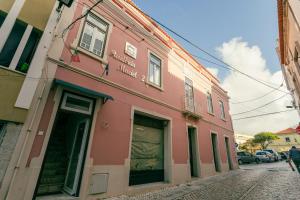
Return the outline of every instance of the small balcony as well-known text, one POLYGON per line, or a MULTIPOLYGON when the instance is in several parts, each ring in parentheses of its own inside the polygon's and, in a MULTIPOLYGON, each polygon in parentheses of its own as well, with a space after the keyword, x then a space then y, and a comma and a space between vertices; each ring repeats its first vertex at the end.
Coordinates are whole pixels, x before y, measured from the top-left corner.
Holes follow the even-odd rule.
MULTIPOLYGON (((12 29, 9 34, 0 53, 0 67, 8 68, 11 70, 21 72, 26 74, 28 70, 36 50, 38 44, 43 32, 29 24, 17 19, 14 24, 12 29)), ((5 17, 4 15, 0 15, 0 21, 4 22, 5 17)))
POLYGON ((185 95, 182 99, 182 113, 185 117, 194 119, 195 120, 199 120, 201 118, 200 111, 200 104, 197 103, 194 98, 187 98, 185 95))

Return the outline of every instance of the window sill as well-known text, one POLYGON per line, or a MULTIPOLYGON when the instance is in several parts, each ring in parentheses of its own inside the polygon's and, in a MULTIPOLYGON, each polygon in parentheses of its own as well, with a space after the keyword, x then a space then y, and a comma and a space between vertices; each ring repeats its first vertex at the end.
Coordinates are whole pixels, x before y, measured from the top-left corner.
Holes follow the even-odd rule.
POLYGON ((206 112, 210 115, 213 116, 215 116, 215 114, 210 112, 206 112))
POLYGON ((99 61, 103 64, 107 65, 108 64, 108 60, 106 59, 104 59, 90 52, 79 46, 77 46, 71 45, 71 49, 74 50, 78 50, 79 52, 84 54, 90 57, 99 61))
POLYGON ((224 118, 219 118, 223 121, 226 122, 228 121, 224 118))
POLYGON ((158 90, 163 91, 165 90, 163 88, 156 85, 148 81, 146 81, 146 85, 148 85, 158 90))

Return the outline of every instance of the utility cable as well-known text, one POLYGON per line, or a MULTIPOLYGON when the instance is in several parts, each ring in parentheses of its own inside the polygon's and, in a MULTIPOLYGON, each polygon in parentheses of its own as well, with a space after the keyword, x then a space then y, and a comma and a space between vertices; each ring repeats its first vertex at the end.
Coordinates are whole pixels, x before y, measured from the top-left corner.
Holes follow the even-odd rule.
POLYGON ((259 80, 256 78, 248 74, 243 72, 232 66, 223 61, 207 51, 203 49, 183 36, 157 20, 145 13, 144 13, 145 15, 161 26, 175 35, 189 44, 195 48, 199 50, 207 55, 220 62, 237 72, 238 72, 243 75, 255 81, 273 89, 275 89, 284 93, 286 93, 291 94, 285 91, 281 90, 280 90, 270 85, 263 82, 264 81, 259 80))
POLYGON ((66 27, 63 31, 61 36, 63 39, 65 32, 66 34, 66 31, 72 27, 76 22, 85 17, 90 13, 92 9, 98 5, 100 3, 104 1, 102 0, 98 0, 93 6, 89 7, 85 13, 77 18, 66 27))
MULTIPOLYGON (((232 104, 241 104, 250 102, 255 101, 261 99, 270 94, 276 91, 278 91, 274 89, 266 93, 265 94, 255 98, 243 101, 235 102, 233 102, 231 101, 232 104)), ((283 86, 283 82, 278 88, 278 89, 283 86)))
POLYGON ((253 109, 246 111, 238 113, 231 114, 231 116, 238 115, 254 111, 258 109, 262 108, 275 102, 276 101, 277 101, 283 98, 289 94, 285 94, 281 96, 280 97, 269 102, 253 109))
POLYGON ((265 116, 272 115, 280 113, 288 112, 292 111, 296 111, 296 109, 291 109, 293 110, 286 110, 274 112, 262 114, 260 115, 255 115, 246 117, 231 119, 234 120, 240 120, 253 118, 265 116))

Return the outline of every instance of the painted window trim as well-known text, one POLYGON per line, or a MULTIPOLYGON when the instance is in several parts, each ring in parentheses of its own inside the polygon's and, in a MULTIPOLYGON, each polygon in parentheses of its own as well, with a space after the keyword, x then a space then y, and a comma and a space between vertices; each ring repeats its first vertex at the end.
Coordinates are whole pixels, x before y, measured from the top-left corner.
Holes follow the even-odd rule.
POLYGON ((206 98, 207 96, 206 100, 207 98, 207 111, 210 115, 215 116, 213 103, 212 94, 209 92, 207 92, 206 98), (210 106, 208 98, 210 95, 211 108, 212 112, 210 112, 210 106))
POLYGON ((93 54, 98 57, 103 58, 107 48, 107 41, 109 32, 110 24, 106 22, 103 18, 91 12, 85 18, 83 25, 81 29, 81 32, 80 37, 78 41, 77 47, 82 47, 80 48, 84 49, 90 53, 93 54), (101 50, 101 55, 99 55, 95 53, 92 51, 90 51, 81 46, 82 38, 83 40, 83 35, 85 28, 86 24, 89 24, 89 26, 95 27, 99 30, 98 31, 105 34, 102 51, 101 50), (102 28, 87 19, 90 16, 92 19, 94 15, 95 17, 100 19, 98 22, 98 20, 94 18, 97 22, 102 23, 101 21, 103 21, 107 27, 107 29, 106 31, 102 30, 102 28))
POLYGON ((93 110, 93 100, 88 98, 83 97, 78 95, 76 95, 69 93, 66 92, 63 97, 63 99, 61 105, 61 109, 72 111, 85 114, 91 115, 93 110), (68 97, 70 97, 84 101, 88 102, 90 103, 89 110, 87 111, 82 110, 74 108, 71 108, 66 106, 66 102, 68 97))
MULTIPOLYGON (((96 56, 98 55, 94 54, 83 48, 79 45, 80 43, 81 38, 85 23, 85 20, 82 20, 79 27, 75 38, 74 39, 74 40, 70 46, 73 50, 77 50, 82 53, 86 55, 103 63, 104 64, 108 64, 108 53, 107 55, 108 49, 108 44, 112 31, 113 24, 98 13, 94 11, 90 11, 90 12, 108 24, 108 28, 107 32, 106 39, 103 52, 103 56, 102 57, 96 56)), ((89 8, 85 7, 84 7, 82 14, 89 8)))
POLYGON ((149 50, 148 51, 148 68, 147 81, 146 83, 151 86, 162 91, 163 91, 163 69, 162 71, 163 67, 163 59, 155 53, 153 51, 149 50), (160 60, 160 85, 158 85, 154 83, 149 80, 150 70, 150 60, 151 54, 160 60))
POLYGON ((221 100, 219 100, 220 112, 220 118, 225 121, 226 120, 226 116, 225 111, 224 102, 221 100))

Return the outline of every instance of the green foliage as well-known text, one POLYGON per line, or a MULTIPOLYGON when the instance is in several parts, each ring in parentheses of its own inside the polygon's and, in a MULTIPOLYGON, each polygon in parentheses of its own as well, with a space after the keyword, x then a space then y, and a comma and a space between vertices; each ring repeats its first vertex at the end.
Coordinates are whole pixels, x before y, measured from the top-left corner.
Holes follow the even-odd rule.
POLYGON ((274 140, 279 139, 279 137, 271 132, 263 132, 259 133, 255 135, 254 136, 253 142, 260 145, 261 147, 261 149, 266 149, 270 143, 274 140))
POLYGON ((244 150, 248 152, 254 153, 256 149, 257 150, 258 149, 257 146, 259 146, 255 143, 254 143, 252 139, 248 139, 247 141, 242 144, 239 145, 239 149, 242 150, 244 150))

